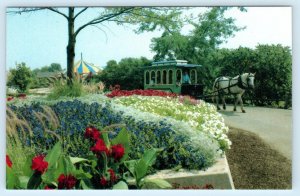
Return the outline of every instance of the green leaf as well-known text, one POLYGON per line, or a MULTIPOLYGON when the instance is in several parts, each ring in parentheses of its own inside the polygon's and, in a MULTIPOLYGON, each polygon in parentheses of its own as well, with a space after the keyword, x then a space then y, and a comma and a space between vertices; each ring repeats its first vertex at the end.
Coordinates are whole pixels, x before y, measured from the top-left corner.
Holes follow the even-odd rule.
POLYGON ((140 159, 135 166, 135 173, 134 177, 135 175, 137 185, 139 185, 142 178, 144 178, 147 173, 148 167, 148 166, 144 160, 145 159, 140 159))
POLYGON ((7 189, 12 189, 16 188, 17 183, 18 185, 17 181, 18 179, 12 169, 13 168, 9 168, 11 167, 6 166, 6 185, 7 189))
POLYGON ((46 172, 41 176, 42 180, 45 184, 52 184, 56 182, 57 178, 55 175, 56 169, 55 167, 52 167, 48 168, 46 172))
POLYGON ((103 140, 104 140, 105 143, 107 147, 110 147, 110 141, 109 140, 108 133, 102 133, 101 135, 103 140))
POLYGON ((49 150, 49 151, 46 157, 45 156, 45 160, 49 163, 49 167, 53 167, 55 165, 59 158, 62 153, 62 149, 61 144, 60 142, 57 142, 53 148, 49 150))
POLYGON ((68 156, 63 158, 64 168, 64 174, 67 174, 74 173, 76 170, 74 166, 71 161, 70 157, 68 156))
POLYGON ((148 150, 144 153, 142 158, 145 162, 147 166, 150 166, 154 164, 156 160, 157 153, 157 149, 150 149, 148 150))
POLYGON ((22 169, 24 175, 26 176, 30 176, 32 175, 34 171, 31 169, 32 161, 33 156, 29 156, 26 160, 26 161, 23 166, 22 169))
POLYGON ((143 182, 144 182, 142 188, 145 189, 171 189, 172 187, 172 185, 168 182, 166 180, 160 179, 149 179, 145 178, 143 182))
POLYGON ((47 171, 42 175, 42 179, 44 183, 49 184, 56 184, 58 178, 60 174, 63 174, 65 169, 64 168, 64 157, 62 156, 61 155, 55 165, 52 165, 52 167, 48 167, 47 171))
POLYGON ((124 161, 124 163, 125 167, 129 170, 132 175, 135 175, 135 166, 137 162, 137 160, 131 160, 127 161, 124 161))
POLYGON ((73 164, 74 164, 82 162, 88 162, 89 160, 84 158, 76 157, 70 157, 70 159, 72 163, 73 164))
POLYGON ((27 188, 27 184, 28 184, 30 178, 27 176, 19 176, 20 188, 22 189, 26 189, 27 188))
POLYGON ((40 185, 42 181, 41 174, 36 172, 30 177, 30 178, 27 185, 27 189, 37 189, 39 185, 40 185))
POLYGON ((89 179, 93 177, 92 176, 90 173, 85 172, 82 168, 81 166, 80 169, 75 171, 74 173, 73 171, 73 173, 77 179, 87 179, 85 178, 89 179))
POLYGON ((119 189, 128 190, 128 186, 124 181, 120 181, 111 188, 113 189, 119 189))
POLYGON ((125 151, 124 155, 120 161, 121 162, 122 162, 127 159, 129 151, 130 151, 130 142, 129 135, 126 129, 124 128, 122 128, 118 135, 113 139, 111 140, 111 144, 114 145, 118 144, 122 144, 125 149, 125 151))
POLYGON ((92 188, 91 182, 90 181, 86 179, 82 179, 80 182, 80 184, 81 188, 85 190, 92 189, 91 186, 92 188))

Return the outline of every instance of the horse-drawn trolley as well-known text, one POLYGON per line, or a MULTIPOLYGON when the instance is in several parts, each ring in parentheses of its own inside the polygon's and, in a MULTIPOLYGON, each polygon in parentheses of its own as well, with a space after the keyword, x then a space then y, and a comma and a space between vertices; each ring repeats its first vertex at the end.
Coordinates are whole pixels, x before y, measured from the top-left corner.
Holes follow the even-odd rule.
POLYGON ((189 64, 184 60, 173 60, 171 61, 165 61, 153 62, 151 66, 145 67, 144 72, 144 89, 148 89, 161 90, 167 91, 183 95, 189 95, 195 97, 199 97, 203 95, 203 85, 197 83, 197 72, 196 68, 202 65, 189 64))

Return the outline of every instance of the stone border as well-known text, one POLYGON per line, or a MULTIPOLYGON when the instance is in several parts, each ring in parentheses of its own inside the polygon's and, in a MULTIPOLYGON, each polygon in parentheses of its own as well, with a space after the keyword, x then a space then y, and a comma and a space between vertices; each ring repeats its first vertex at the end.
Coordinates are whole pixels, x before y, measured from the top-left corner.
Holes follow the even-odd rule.
POLYGON ((167 181, 172 184, 172 183, 176 183, 182 186, 191 186, 196 185, 202 187, 207 184, 211 184, 215 189, 235 189, 226 156, 218 159, 216 163, 211 167, 204 171, 200 170, 192 170, 180 169, 179 171, 167 170, 162 170, 152 175, 147 176, 147 178, 152 179, 163 179, 167 181))

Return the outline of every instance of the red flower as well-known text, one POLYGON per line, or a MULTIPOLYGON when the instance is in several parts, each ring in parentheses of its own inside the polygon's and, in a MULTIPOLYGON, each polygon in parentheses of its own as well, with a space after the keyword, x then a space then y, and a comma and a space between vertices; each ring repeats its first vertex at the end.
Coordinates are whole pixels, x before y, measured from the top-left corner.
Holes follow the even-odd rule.
POLYGON ((102 176, 100 180, 100 184, 103 186, 106 186, 107 184, 107 180, 105 179, 106 178, 102 176))
POLYGON ((117 85, 117 89, 115 85, 115 88, 111 88, 112 92, 108 94, 106 94, 106 96, 111 98, 121 96, 142 95, 140 96, 164 96, 173 97, 177 97, 177 94, 163 91, 155 90, 140 90, 138 89, 129 91, 125 90, 120 90, 117 85))
POLYGON ((14 97, 9 97, 8 96, 7 101, 10 101, 14 99, 14 97))
POLYGON ((55 188, 50 187, 47 185, 43 188, 46 190, 53 190, 55 188))
POLYGON ((108 169, 108 170, 110 174, 110 180, 112 183, 116 181, 117 179, 117 178, 114 171, 112 170, 114 169, 108 169))
POLYGON ((87 127, 86 130, 85 135, 84 133, 85 138, 90 138, 96 141, 97 140, 99 139, 101 134, 98 129, 97 129, 93 127, 87 127))
POLYGON ((43 155, 39 155, 35 157, 32 160, 32 167, 31 165, 32 170, 36 170, 36 171, 41 173, 42 174, 47 170, 48 166, 48 162, 44 161, 44 157, 46 156, 43 155))
POLYGON ((119 161, 123 156, 125 152, 125 150, 122 144, 116 144, 118 145, 113 145, 111 149, 112 149, 112 155, 116 161, 119 161))
POLYGON ((71 189, 75 186, 77 179, 72 175, 67 175, 61 174, 58 179, 58 189, 71 189))
POLYGON ((12 166, 12 161, 11 161, 9 156, 7 154, 6 156, 6 165, 11 168, 12 166))
POLYGON ((98 139, 96 143, 92 148, 91 146, 91 151, 92 151, 96 154, 100 154, 101 152, 105 152, 108 156, 109 152, 109 151, 104 142, 102 139, 98 139))
POLYGON ((26 94, 22 93, 17 96, 20 98, 26 98, 26 94))

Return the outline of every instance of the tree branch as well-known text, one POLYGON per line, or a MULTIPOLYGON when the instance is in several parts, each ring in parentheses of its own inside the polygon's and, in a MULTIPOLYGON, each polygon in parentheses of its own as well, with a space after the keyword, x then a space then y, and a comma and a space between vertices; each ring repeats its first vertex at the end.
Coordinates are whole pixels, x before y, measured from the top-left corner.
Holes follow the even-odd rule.
POLYGON ((90 25, 100 24, 98 23, 100 23, 108 20, 118 16, 129 12, 130 11, 134 9, 133 7, 129 7, 131 8, 127 8, 122 10, 117 13, 104 15, 105 16, 101 16, 90 21, 78 28, 75 33, 75 38, 81 30, 90 25))
POLYGON ((68 16, 61 12, 56 9, 50 7, 46 7, 46 9, 47 9, 54 12, 59 14, 63 16, 68 20, 68 16))
POLYGON ((19 8, 19 10, 17 11, 8 11, 5 13, 19 14, 31 12, 37 11, 45 9, 46 8, 19 8))
POLYGON ((81 13, 85 12, 88 8, 89 7, 86 7, 84 8, 79 12, 75 15, 74 19, 76 19, 76 17, 78 17, 81 13))

